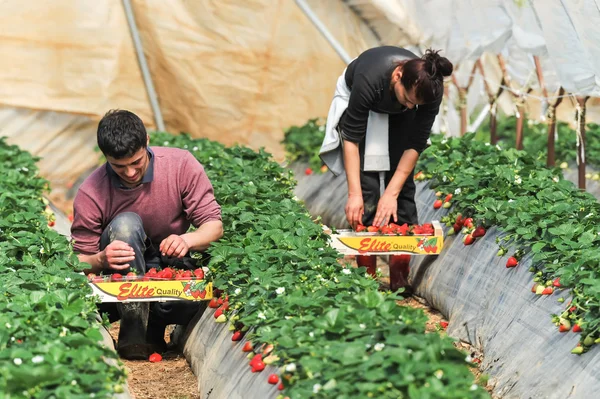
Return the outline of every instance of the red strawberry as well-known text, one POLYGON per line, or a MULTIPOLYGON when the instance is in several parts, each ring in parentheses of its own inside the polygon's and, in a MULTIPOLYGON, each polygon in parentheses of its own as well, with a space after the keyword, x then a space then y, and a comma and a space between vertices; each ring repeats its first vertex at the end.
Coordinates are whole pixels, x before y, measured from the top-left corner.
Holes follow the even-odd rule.
POLYGON ((158 353, 155 352, 149 356, 149 361, 154 363, 162 361, 162 356, 158 353))
POLYGON ((576 333, 579 332, 581 332, 581 326, 580 328, 579 324, 575 324, 573 327, 573 330, 572 331, 576 333))
POLYGON ((566 332, 570 331, 570 326, 564 324, 560 324, 559 327, 559 332, 566 332))
POLYGON ((213 308, 218 308, 220 306, 218 302, 218 299, 213 297, 210 301, 208 305, 208 307, 213 308))
POLYGON ((573 306, 569 308, 569 312, 573 312, 577 309, 576 306, 573 306))
POLYGON ((173 269, 166 267, 168 268, 163 269, 161 272, 162 275, 160 276, 161 278, 169 280, 173 278, 173 269))
POLYGON ((393 234, 395 233, 394 229, 388 225, 385 225, 381 227, 381 233, 384 234, 388 235, 393 234))
POLYGON ((471 218, 466 218, 465 220, 464 218, 463 225, 464 227, 471 228, 473 227, 473 219, 471 218))
POLYGON ((199 269, 195 269, 193 273, 196 278, 200 280, 204 279, 204 272, 202 268, 197 268, 199 269))
POLYGON ((462 217, 462 214, 459 213, 456 218, 455 223, 456 224, 460 226, 461 228, 463 225, 463 223, 464 221, 462 217))
POLYGON ((239 341, 243 337, 243 333, 240 331, 235 331, 232 336, 232 341, 239 341))
POLYGON ((260 361, 258 361, 252 366, 251 371, 251 372, 256 373, 254 372, 259 372, 263 370, 264 370, 265 366, 264 362, 260 361))
POLYGON ((125 277, 125 279, 130 281, 132 280, 136 280, 138 276, 137 275, 137 274, 133 272, 129 272, 125 277))
POLYGON ((268 383, 274 385, 278 383, 279 382, 279 378, 278 375, 275 374, 271 374, 268 378, 268 383))
POLYGON ((249 363, 250 366, 254 367, 254 363, 255 364, 258 362, 262 362, 262 356, 261 354, 257 354, 255 355, 254 355, 249 363))
POLYGON ((547 287, 542 291, 542 295, 551 295, 553 292, 553 288, 551 287, 547 287))
POLYGON ((244 345, 242 349, 243 352, 251 352, 253 351, 253 347, 251 342, 249 341, 247 341, 244 345))
POLYGON ((367 226, 367 231, 370 232, 377 232, 379 231, 379 227, 377 226, 369 226, 368 228, 367 226))
POLYGON ((216 310, 214 314, 214 318, 216 319, 223 314, 223 312, 221 308, 220 308, 216 310))
POLYGON ((509 257, 506 263, 506 267, 509 268, 516 267, 518 264, 518 260, 514 257, 509 257))
POLYGON ((365 226, 360 224, 358 225, 357 226, 355 231, 357 232, 361 232, 366 230, 368 228, 365 226))
POLYGON ((561 287, 560 280, 560 278, 555 278, 557 279, 553 280, 553 286, 559 288, 561 287))
POLYGON ((438 209, 442 207, 443 203, 441 199, 440 201, 439 199, 434 202, 433 207, 434 209, 438 209))
POLYGON ((188 270, 187 270, 178 274, 175 279, 178 280, 190 280, 192 277, 192 272, 188 270))
POLYGON ((538 285, 539 285, 538 283, 534 283, 534 284, 531 289, 532 294, 533 293, 536 293, 538 285))
POLYGON ((449 194, 445 197, 444 202, 446 203, 450 201, 452 199, 453 195, 454 194, 449 194))
POLYGON ((471 245, 475 240, 475 239, 471 234, 467 234, 463 239, 463 243, 466 245, 471 245))
POLYGON ((111 281, 122 281, 123 277, 122 275, 118 273, 115 273, 111 275, 111 281))
POLYGON ((102 276, 95 276, 93 280, 94 283, 103 282, 104 282, 104 277, 102 276))
POLYGON ((473 232, 472 234, 474 238, 482 237, 485 235, 486 231, 484 227, 482 226, 478 226, 473 232))
POLYGON ((449 323, 446 321, 440 321, 439 324, 443 329, 446 329, 447 328, 449 323))
POLYGON ((156 267, 155 269, 154 267, 150 269, 146 272, 146 275, 156 275, 157 273, 156 267))
POLYGON ((222 298, 218 298, 217 301, 218 304, 221 305, 224 303, 224 299, 222 298))
POLYGON ((281 391, 285 388, 283 384, 283 382, 278 385, 278 390, 281 391))
POLYGON ((51 220, 53 221, 48 221, 48 226, 51 227, 55 226, 55 221, 51 220))
POLYGON ((454 233, 458 233, 461 230, 462 226, 461 224, 457 223, 456 222, 453 226, 454 233))
POLYGON ((305 169, 305 175, 311 175, 313 172, 313 170, 309 167, 305 169))

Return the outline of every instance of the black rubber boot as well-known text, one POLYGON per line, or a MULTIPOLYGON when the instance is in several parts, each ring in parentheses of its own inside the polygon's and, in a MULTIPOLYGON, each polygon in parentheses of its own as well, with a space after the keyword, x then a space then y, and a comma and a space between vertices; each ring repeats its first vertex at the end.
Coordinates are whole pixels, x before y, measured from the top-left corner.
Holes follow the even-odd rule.
POLYGON ((148 343, 146 339, 149 311, 149 302, 133 302, 129 303, 121 303, 116 305, 119 312, 121 321, 117 346, 117 351, 120 357, 129 360, 146 360, 154 351, 154 346, 148 343))

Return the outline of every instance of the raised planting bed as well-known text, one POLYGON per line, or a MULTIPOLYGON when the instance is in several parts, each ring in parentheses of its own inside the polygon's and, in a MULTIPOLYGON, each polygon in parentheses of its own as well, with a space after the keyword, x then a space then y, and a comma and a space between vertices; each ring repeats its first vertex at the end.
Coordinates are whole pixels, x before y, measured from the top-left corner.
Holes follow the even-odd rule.
POLYGON ((151 144, 186 148, 203 164, 214 186, 216 198, 222 206, 225 236, 211 247, 208 279, 213 279, 214 288, 222 291, 222 302, 203 314, 188 330, 183 340, 186 355, 198 375, 201 396, 236 398, 288 396, 295 399, 312 397, 335 398, 367 397, 386 398, 410 397, 419 398, 476 398, 489 397, 486 391, 475 384, 464 354, 456 349, 449 338, 425 333, 426 317, 421 310, 396 306, 397 295, 378 291, 378 282, 365 276, 365 269, 342 267, 339 254, 327 246, 327 236, 321 224, 315 222, 301 203, 294 198, 295 181, 290 173, 271 160, 268 154, 241 147, 228 148, 206 140, 193 140, 186 135, 173 136, 161 133, 151 135, 151 144), (276 374, 279 382, 269 385, 269 374, 276 374))
MULTIPOLYGON (((38 176, 34 157, 0 139, 0 258, 0 364, 0 390, 5 398, 50 398, 111 397, 124 392, 124 371, 117 366, 117 357, 110 340, 108 346, 100 343, 107 338, 101 333, 102 327, 98 322, 93 299, 85 296, 91 293, 84 275, 75 271, 82 269, 66 238, 49 228, 54 221, 41 195, 48 189, 47 182, 38 176)), ((129 397, 124 393, 120 397, 129 397)))

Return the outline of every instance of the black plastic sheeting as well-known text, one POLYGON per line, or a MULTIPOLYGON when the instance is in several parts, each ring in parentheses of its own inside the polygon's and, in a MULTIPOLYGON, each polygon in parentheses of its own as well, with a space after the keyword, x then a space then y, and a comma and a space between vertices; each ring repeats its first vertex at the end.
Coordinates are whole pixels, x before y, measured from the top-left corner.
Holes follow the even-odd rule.
MULTIPOLYGON (((462 235, 448 237, 440 256, 416 256, 412 258, 410 278, 417 295, 424 298, 449 319, 448 334, 452 337, 465 341, 484 353, 481 370, 490 375, 490 384, 494 386, 494 394, 504 398, 600 398, 600 349, 597 344, 586 354, 579 356, 569 353, 579 341, 579 333, 558 333, 558 329, 551 321, 551 314, 563 312, 565 305, 556 301, 560 296, 569 299, 568 290, 559 290, 549 297, 532 294, 533 276, 528 270, 531 265, 530 259, 524 257, 517 268, 507 269, 505 265, 510 252, 502 257, 495 256, 499 248, 495 241, 501 233, 494 227, 469 247, 462 243, 462 235)), ((344 212, 347 193, 345 176, 336 178, 331 174, 304 176, 303 171, 307 165, 293 165, 298 183, 296 194, 305 204, 313 216, 321 215, 323 224, 340 228, 347 227, 344 212)), ((432 204, 436 198, 433 190, 428 189, 428 182, 418 182, 416 198, 420 223, 441 219, 448 211, 444 209, 434 210, 432 204)))

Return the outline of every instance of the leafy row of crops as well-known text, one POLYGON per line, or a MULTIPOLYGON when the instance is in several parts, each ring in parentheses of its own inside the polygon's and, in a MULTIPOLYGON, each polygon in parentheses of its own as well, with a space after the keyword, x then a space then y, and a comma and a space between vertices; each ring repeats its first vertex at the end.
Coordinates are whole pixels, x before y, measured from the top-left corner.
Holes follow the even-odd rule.
POLYGON ((224 312, 235 328, 252 325, 247 337, 256 345, 273 344, 276 366, 281 366, 285 395, 295 399, 313 397, 340 398, 363 397, 392 398, 406 397, 431 398, 471 398, 488 397, 487 392, 474 383, 463 353, 455 349, 450 339, 434 334, 424 334, 426 317, 421 310, 397 306, 395 294, 378 292, 378 282, 365 276, 365 269, 345 268, 338 261, 339 255, 327 245, 327 237, 319 223, 315 223, 293 193, 295 182, 290 172, 271 160, 269 154, 242 147, 227 148, 217 143, 206 140, 194 140, 185 135, 174 136, 163 133, 151 135, 151 144, 185 148, 192 152, 205 167, 214 187, 216 197, 222 206, 225 236, 210 248, 211 259, 209 265, 216 287, 228 293, 230 308, 224 312))
POLYGON ((102 358, 116 359, 116 353, 101 345, 102 336, 98 328, 93 300, 84 295, 91 293, 84 275, 73 272, 81 268, 66 238, 47 227, 48 219, 44 212, 46 205, 41 195, 47 188, 47 182, 38 176, 34 157, 0 139, 0 250, 0 364, 0 390, 5 398, 47 398, 110 397, 116 392, 122 391, 123 371, 106 363, 102 358))

